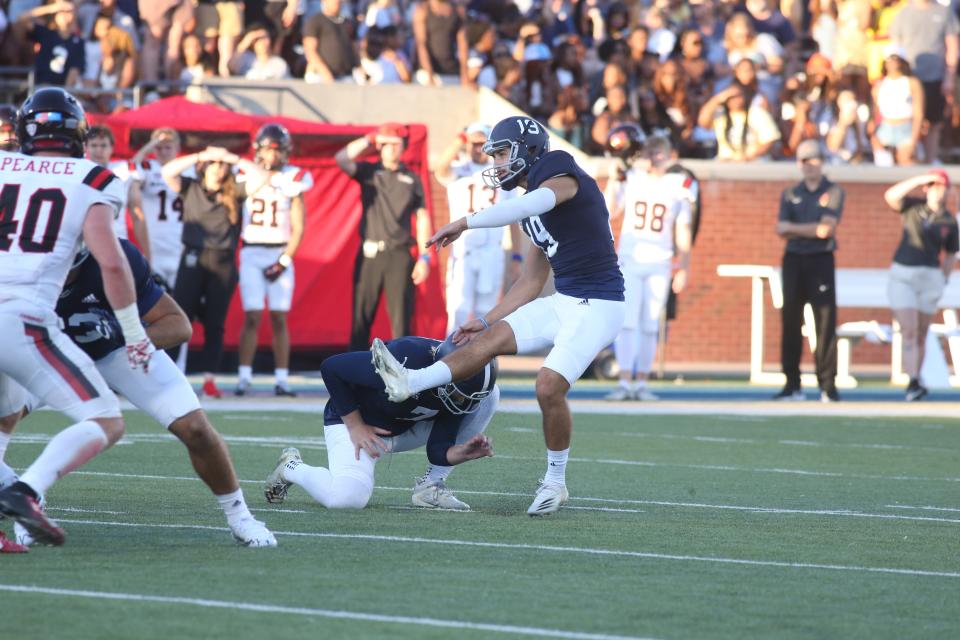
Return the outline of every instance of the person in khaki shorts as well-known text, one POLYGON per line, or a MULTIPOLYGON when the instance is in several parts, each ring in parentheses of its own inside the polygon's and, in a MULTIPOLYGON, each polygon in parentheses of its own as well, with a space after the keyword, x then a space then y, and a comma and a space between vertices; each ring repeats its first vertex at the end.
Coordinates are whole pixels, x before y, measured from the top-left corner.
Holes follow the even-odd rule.
POLYGON ((956 259, 955 253, 960 249, 957 219, 946 207, 946 199, 951 181, 944 170, 934 171, 898 182, 885 192, 884 197, 888 205, 901 214, 903 230, 901 240, 894 255, 888 286, 888 294, 894 318, 899 324, 903 342, 902 368, 911 378, 904 396, 907 401, 916 401, 926 396, 929 390, 920 383, 919 374, 922 365, 927 332, 956 259), (926 198, 909 197, 910 192, 921 187, 926 198))

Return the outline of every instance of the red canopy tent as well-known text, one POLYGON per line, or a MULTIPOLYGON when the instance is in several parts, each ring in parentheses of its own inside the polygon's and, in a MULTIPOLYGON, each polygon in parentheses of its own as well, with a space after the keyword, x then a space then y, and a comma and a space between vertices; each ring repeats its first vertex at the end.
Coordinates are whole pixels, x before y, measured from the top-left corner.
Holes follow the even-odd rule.
MULTIPOLYGON (((252 137, 265 122, 278 122, 287 127, 295 140, 291 163, 310 170, 316 186, 305 196, 307 215, 304 239, 295 258, 296 286, 289 324, 293 349, 341 348, 348 345, 352 313, 352 280, 360 239, 358 231, 361 214, 359 185, 337 168, 333 158, 334 153, 348 142, 370 131, 372 127, 318 123, 280 117, 249 116, 175 97, 158 101, 139 109, 108 116, 91 116, 93 123, 109 126, 116 137, 116 158, 128 158, 147 141, 152 130, 159 127, 172 127, 181 133, 184 151, 198 150, 210 145, 224 146, 242 155, 250 156, 252 137)), ((427 282, 417 288, 413 333, 433 337, 443 337, 447 320, 436 261, 427 282)), ((403 160, 424 182, 427 208, 432 212, 427 161, 427 133, 425 125, 409 125, 410 135, 403 160)), ((225 345, 229 348, 236 347, 243 322, 238 293, 231 302, 226 325, 225 345)), ((371 336, 390 337, 390 326, 382 303, 371 336)), ((262 323, 260 345, 270 345, 269 323, 262 323)), ((194 343, 201 340, 202 331, 196 327, 194 343)))

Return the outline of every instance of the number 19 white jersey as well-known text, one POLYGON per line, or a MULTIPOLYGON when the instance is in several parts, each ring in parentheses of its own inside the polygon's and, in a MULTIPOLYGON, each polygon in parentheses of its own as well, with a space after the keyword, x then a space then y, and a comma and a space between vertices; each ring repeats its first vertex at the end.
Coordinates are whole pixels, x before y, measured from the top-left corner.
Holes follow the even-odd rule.
MULTIPOLYGON (((312 176, 307 170, 288 165, 271 174, 269 181, 244 201, 242 227, 242 238, 245 245, 253 244, 282 245, 288 243, 292 233, 290 215, 292 201, 313 187, 312 176)), ((238 181, 244 181, 244 174, 238 174, 238 181)))
POLYGON ((123 200, 123 184, 111 171, 89 160, 63 157, 36 157, 0 151, 0 306, 11 301, 26 302, 32 308, 53 313, 66 277, 81 243, 83 226, 89 207, 99 203, 107 204, 117 212, 123 200))
POLYGON ((686 178, 683 174, 670 173, 660 176, 655 176, 643 171, 631 169, 621 187, 618 199, 624 206, 624 215, 618 252, 622 266, 627 270, 632 266, 660 264, 669 264, 674 256, 674 226, 679 223, 689 225, 691 221, 691 203, 694 197, 685 184, 686 178))
MULTIPOLYGON (((489 165, 466 162, 451 167, 454 178, 446 185, 450 216, 450 220, 453 221, 489 207, 502 200, 514 197, 514 193, 490 187, 484 183, 481 172, 489 165)), ((460 240, 452 244, 452 256, 462 257, 467 250, 485 247, 500 247, 503 240, 504 228, 486 228, 471 229, 464 232, 460 240)))

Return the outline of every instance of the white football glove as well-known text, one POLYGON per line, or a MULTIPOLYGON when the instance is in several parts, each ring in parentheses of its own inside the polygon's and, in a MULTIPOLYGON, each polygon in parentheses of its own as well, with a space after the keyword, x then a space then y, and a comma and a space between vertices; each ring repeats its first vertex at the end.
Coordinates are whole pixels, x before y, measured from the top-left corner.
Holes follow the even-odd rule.
POLYGON ((142 368, 145 373, 148 372, 151 355, 156 351, 156 346, 147 338, 142 340, 126 345, 126 352, 129 364, 132 369, 142 368))

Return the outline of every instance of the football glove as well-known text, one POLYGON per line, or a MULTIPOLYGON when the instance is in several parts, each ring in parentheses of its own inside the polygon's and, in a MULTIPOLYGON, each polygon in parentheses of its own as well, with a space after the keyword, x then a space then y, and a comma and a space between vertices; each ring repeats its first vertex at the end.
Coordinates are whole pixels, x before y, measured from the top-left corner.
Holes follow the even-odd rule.
POLYGON ((287 267, 279 262, 275 262, 263 270, 263 273, 267 280, 274 283, 285 271, 287 267))
POLYGON ((148 338, 131 344, 127 344, 125 348, 129 364, 132 369, 142 368, 145 373, 149 371, 149 363, 151 356, 157 349, 148 338))

